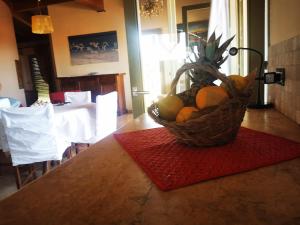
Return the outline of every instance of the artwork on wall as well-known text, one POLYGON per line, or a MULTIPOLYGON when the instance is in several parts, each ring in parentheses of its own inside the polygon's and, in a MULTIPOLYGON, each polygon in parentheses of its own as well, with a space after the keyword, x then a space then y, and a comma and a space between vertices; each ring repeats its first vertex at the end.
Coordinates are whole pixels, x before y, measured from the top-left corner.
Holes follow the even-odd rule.
POLYGON ((111 62, 117 62, 119 59, 118 51, 117 32, 115 31, 108 32, 96 33, 81 35, 73 36, 68 36, 69 45, 71 60, 71 65, 78 65, 98 63, 111 62))

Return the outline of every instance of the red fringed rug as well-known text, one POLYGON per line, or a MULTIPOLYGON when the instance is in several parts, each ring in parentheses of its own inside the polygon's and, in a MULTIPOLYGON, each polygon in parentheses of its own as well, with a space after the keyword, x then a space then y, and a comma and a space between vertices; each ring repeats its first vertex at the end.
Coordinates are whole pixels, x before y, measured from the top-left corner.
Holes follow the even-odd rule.
POLYGON ((207 180, 223 176, 234 174, 277 163, 283 161, 293 159, 300 156, 300 143, 295 142, 279 137, 241 127, 235 142, 223 146, 206 148, 192 147, 177 143, 173 135, 168 132, 165 128, 157 128, 132 132, 118 134, 114 134, 116 139, 161 190, 165 191, 174 189, 207 180))

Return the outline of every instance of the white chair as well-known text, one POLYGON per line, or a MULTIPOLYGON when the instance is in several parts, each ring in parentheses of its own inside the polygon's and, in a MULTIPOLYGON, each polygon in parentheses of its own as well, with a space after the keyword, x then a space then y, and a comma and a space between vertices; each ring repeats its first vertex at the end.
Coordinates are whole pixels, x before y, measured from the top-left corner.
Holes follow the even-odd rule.
POLYGON ((7 98, 0 98, 0 149, 1 149, 5 152, 9 151, 8 150, 6 136, 4 132, 4 128, 2 122, 1 113, 1 109, 9 108, 11 107, 10 100, 7 98))
POLYGON ((91 103, 91 91, 81 91, 79 92, 65 92, 64 94, 65 102, 78 103, 91 103))
POLYGON ((96 131, 97 137, 99 140, 110 134, 116 130, 117 128, 117 93, 116 91, 103 95, 98 95, 96 98, 96 131))
POLYGON ((9 99, 7 98, 1 98, 0 101, 0 108, 7 108, 11 107, 11 104, 9 99))
POLYGON ((11 108, 2 110, 2 120, 7 141, 13 165, 17 171, 18 177, 16 177, 18 189, 22 184, 18 169, 18 165, 31 164, 37 162, 42 162, 54 160, 61 160, 64 152, 71 143, 61 139, 56 135, 54 119, 54 113, 52 104, 49 104, 37 107, 33 107, 11 108))
POLYGON ((1 148, 3 152, 7 152, 9 151, 8 146, 7 139, 5 133, 3 124, 1 116, 1 109, 0 111, 0 150, 1 148))
POLYGON ((117 129, 117 92, 115 91, 104 95, 100 95, 96 96, 96 119, 94 123, 95 123, 95 136, 88 140, 88 143, 92 144, 95 143, 100 140, 112 133, 117 129))

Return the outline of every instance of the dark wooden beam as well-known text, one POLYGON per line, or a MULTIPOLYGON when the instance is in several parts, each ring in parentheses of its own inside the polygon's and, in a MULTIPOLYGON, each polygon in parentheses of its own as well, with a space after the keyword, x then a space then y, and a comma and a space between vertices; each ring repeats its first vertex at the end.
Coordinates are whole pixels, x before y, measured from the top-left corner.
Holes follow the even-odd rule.
MULTIPOLYGON (((9 7, 14 18, 19 21, 25 25, 29 27, 31 27, 31 17, 30 19, 33 10, 37 10, 38 9, 37 0, 28 0, 24 1, 14 0, 4 0, 4 1, 8 6, 9 7)), ((76 0, 74 1, 77 2, 94 10, 98 12, 104 12, 104 0, 76 0)), ((43 0, 40 3, 40 8, 42 9, 48 6, 49 5, 62 3, 71 1, 75 0, 43 0)))
POLYGON ((104 0, 75 0, 75 2, 77 2, 83 5, 87 6, 92 9, 96 10, 98 12, 103 12, 105 11, 104 6, 104 0))
MULTIPOLYGON (((24 1, 12 1, 13 11, 18 12, 24 12, 33 10, 38 9, 37 0, 28 0, 24 1)), ((40 8, 44 8, 48 6, 49 5, 62 3, 71 1, 73 0, 50 0, 44 1, 42 0, 40 3, 40 8)))
POLYGON ((8 0, 4 0, 4 1, 10 9, 11 12, 13 17, 20 22, 25 25, 31 28, 31 23, 30 18, 27 18, 29 17, 25 15, 18 12, 14 11, 14 5, 12 1, 8 0))
POLYGON ((17 12, 13 12, 13 14, 12 14, 14 18, 22 23, 27 26, 31 28, 31 19, 26 18, 25 16, 17 12))
MULTIPOLYGON (((74 1, 81 4, 86 6, 96 11, 100 12, 104 12, 104 0, 41 0, 40 3, 40 8, 45 8, 49 5, 62 3, 67 2, 74 1)), ((31 11, 33 10, 37 10, 38 8, 37 0, 10 0, 4 0, 4 1, 10 8, 12 12, 18 12, 18 13, 31 11)))

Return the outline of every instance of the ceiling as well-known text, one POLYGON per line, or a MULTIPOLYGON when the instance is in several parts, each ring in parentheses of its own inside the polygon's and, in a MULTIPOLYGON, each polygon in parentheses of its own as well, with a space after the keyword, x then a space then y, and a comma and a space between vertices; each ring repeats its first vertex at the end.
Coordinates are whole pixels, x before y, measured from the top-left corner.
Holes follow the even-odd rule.
POLYGON ((3 0, 9 7, 12 12, 17 42, 19 43, 28 42, 34 42, 41 41, 48 37, 48 35, 39 35, 31 33, 31 16, 41 13, 44 14, 48 14, 47 7, 48 5, 64 3, 65 2, 74 2, 79 3, 82 7, 89 8, 98 12, 104 12, 104 0, 41 0, 38 8, 38 0, 3 0))

